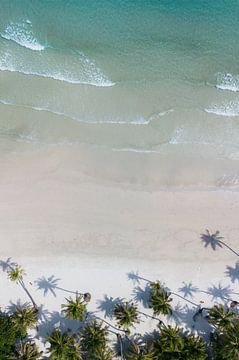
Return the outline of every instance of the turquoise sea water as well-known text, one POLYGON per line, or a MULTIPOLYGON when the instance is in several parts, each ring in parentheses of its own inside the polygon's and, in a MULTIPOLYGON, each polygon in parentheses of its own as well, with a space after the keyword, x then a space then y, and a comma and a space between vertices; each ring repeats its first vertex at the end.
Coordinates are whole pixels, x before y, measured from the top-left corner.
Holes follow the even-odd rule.
MULTIPOLYGON (((239 40, 239 3, 235 0, 161 0, 88 0, 0 0, 0 135, 33 142, 54 144, 63 143, 104 147, 109 153, 122 152, 145 156, 158 154, 165 163, 190 158, 187 166, 215 160, 209 167, 215 166, 218 181, 225 176, 237 177, 239 153, 239 40)), ((157 160, 153 161, 152 167, 157 167, 157 160)))

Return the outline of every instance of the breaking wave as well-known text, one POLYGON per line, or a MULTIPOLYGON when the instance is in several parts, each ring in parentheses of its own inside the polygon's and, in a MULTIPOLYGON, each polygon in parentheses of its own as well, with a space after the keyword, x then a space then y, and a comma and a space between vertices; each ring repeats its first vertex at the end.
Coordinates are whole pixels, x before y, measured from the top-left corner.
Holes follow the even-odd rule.
POLYGON ((219 105, 214 105, 210 107, 205 109, 206 112, 209 113, 217 115, 222 116, 232 117, 239 116, 239 102, 231 101, 230 102, 219 105))
POLYGON ((0 53, 0 70, 5 71, 21 73, 27 75, 31 75, 43 77, 75 84, 84 84, 105 87, 116 85, 107 78, 95 64, 92 60, 89 60, 84 54, 79 53, 69 56, 63 54, 59 54, 52 50, 44 51, 44 56, 42 52, 33 52, 32 56, 27 56, 27 54, 20 52, 19 53, 8 47, 2 54, 0 53))
POLYGON ((219 73, 217 77, 217 83, 216 87, 221 90, 227 90, 235 92, 239 91, 239 76, 233 76, 232 74, 228 73, 225 74, 219 73))
POLYGON ((5 29, 5 31, 0 34, 4 39, 12 41, 18 44, 19 45, 31 50, 36 51, 41 51, 45 49, 45 46, 44 46, 38 42, 33 33, 32 29, 32 25, 30 21, 26 20, 25 22, 21 23, 10 23, 5 29))

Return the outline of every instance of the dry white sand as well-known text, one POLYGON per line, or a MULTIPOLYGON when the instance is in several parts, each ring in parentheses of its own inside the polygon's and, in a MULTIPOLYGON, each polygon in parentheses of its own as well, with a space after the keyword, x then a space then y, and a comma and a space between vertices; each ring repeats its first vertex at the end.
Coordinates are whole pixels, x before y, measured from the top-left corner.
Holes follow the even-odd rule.
MULTIPOLYGON (((43 305, 51 326, 60 322, 62 326, 68 327, 70 323, 65 323, 59 318, 60 305, 71 291, 91 292, 93 299, 88 309, 99 312, 99 305, 110 309, 112 298, 123 297, 132 299, 139 285, 143 290, 146 284, 142 279, 138 284, 128 279, 127 274, 132 271, 149 280, 162 280, 175 294, 173 304, 177 309, 176 315, 185 320, 187 326, 192 326, 192 316, 185 317, 186 307, 193 308, 201 301, 206 305, 224 301, 221 297, 237 299, 237 287, 239 279, 239 268, 236 264, 237 256, 225 248, 214 251, 209 247, 205 249, 200 239, 200 235, 207 227, 212 231, 219 229, 227 244, 237 251, 239 196, 237 191, 156 190, 150 191, 145 188, 136 188, 96 179, 83 173, 74 152, 62 146, 32 152, 9 154, 1 157, 0 162, 1 171, 0 184, 0 222, 1 260, 11 257, 15 261, 21 264, 27 271, 26 283, 34 296, 37 303, 43 305), (195 289, 184 299, 184 292, 178 289, 191 283, 195 289), (43 290, 52 281, 52 290, 43 290)), ((15 304, 20 298, 24 303, 27 299, 20 287, 9 282, 5 272, 0 272, 1 284, 0 303, 3 307, 11 301, 15 304)), ((155 325, 154 321, 143 322, 143 330, 151 330, 155 325)), ((41 330, 43 335, 47 329, 44 324, 41 330)), ((104 316, 105 312, 101 311, 100 315, 104 316)))

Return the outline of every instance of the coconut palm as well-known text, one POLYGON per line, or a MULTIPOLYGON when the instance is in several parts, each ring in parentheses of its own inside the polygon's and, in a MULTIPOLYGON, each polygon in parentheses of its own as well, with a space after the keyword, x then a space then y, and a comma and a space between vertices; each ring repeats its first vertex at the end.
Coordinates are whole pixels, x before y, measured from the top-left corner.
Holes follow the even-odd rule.
POLYGON ((33 298, 27 288, 25 284, 23 278, 26 273, 25 270, 19 265, 17 264, 13 266, 12 265, 8 265, 9 269, 8 272, 8 276, 11 281, 16 282, 21 285, 21 286, 28 296, 33 305, 33 306, 37 311, 37 306, 33 298))
POLYGON ((114 354, 112 350, 108 347, 104 348, 106 349, 96 350, 93 355, 93 353, 89 354, 91 355, 86 355, 85 360, 113 360, 114 358, 114 354))
POLYGON ((71 298, 66 298, 67 303, 66 304, 62 304, 61 306, 63 310, 62 311, 67 318, 77 320, 84 321, 86 316, 86 305, 88 301, 86 301, 84 295, 82 295, 76 294, 75 300, 74 300, 70 297, 71 298))
POLYGON ((5 313, 0 311, 0 359, 7 359, 13 353, 16 342, 18 341, 21 335, 21 334, 18 329, 17 329, 13 326, 12 317, 11 315, 5 313))
POLYGON ((11 281, 15 282, 19 282, 23 280, 23 276, 26 274, 24 269, 19 265, 17 265, 14 267, 10 266, 8 272, 8 276, 11 281))
POLYGON ((180 329, 177 327, 173 327, 169 325, 169 326, 162 328, 160 334, 160 340, 161 346, 164 352, 173 352, 180 353, 184 347, 184 343, 182 338, 180 334, 180 329))
POLYGON ((85 326, 81 332, 81 343, 82 349, 85 353, 85 359, 90 360, 109 360, 113 359, 114 353, 107 345, 109 341, 108 336, 109 335, 108 328, 103 326, 102 322, 94 321, 89 323, 85 326))
POLYGON ((237 252, 228 245, 223 241, 224 237, 220 236, 220 232, 218 230, 214 233, 210 233, 208 229, 206 229, 204 234, 201 234, 201 239, 204 244, 205 249, 206 248, 210 245, 213 250, 215 251, 217 248, 217 247, 222 248, 223 246, 230 250, 233 253, 238 256, 239 256, 239 253, 237 252))
POLYGON ((13 360, 36 360, 42 357, 43 352, 38 350, 38 348, 34 341, 21 341, 17 346, 15 351, 15 355, 10 359, 13 360))
POLYGON ((192 335, 186 335, 183 337, 184 341, 184 347, 182 357, 183 360, 204 360, 208 359, 208 355, 206 349, 206 345, 202 339, 198 336, 192 335))
POLYGON ((158 315, 160 314, 167 315, 171 315, 172 313, 172 308, 170 302, 172 301, 171 294, 162 288, 158 282, 155 282, 150 284, 151 288, 149 301, 149 305, 153 310, 154 315, 158 315))
POLYGON ((126 354, 126 359, 129 360, 155 360, 155 356, 153 351, 151 347, 146 345, 140 345, 138 344, 134 341, 132 341, 126 354))
POLYGON ((179 331, 180 331, 177 327, 175 328, 168 326, 161 329, 160 336, 154 339, 153 342, 153 349, 154 355, 157 360, 177 360, 182 359, 181 355, 183 350, 184 345, 182 337, 180 335, 179 331))
POLYGON ((50 347, 47 349, 49 354, 50 354, 49 359, 52 360, 82 360, 80 345, 79 341, 77 341, 77 339, 76 335, 69 335, 69 333, 61 333, 60 329, 56 329, 48 336, 47 340, 50 344, 50 347))
POLYGON ((130 333, 130 327, 132 327, 135 323, 139 323, 139 315, 137 307, 133 302, 124 302, 126 303, 122 303, 116 304, 114 308, 113 315, 119 327, 125 329, 126 333, 130 333))
POLYGON ((225 310, 223 306, 221 305, 216 305, 209 309, 209 310, 207 318, 208 322, 218 328, 223 329, 227 328, 232 326, 234 320, 236 320, 236 316, 230 308, 225 310))
POLYGON ((239 324, 238 319, 236 322, 232 322, 231 326, 223 329, 217 330, 211 340, 211 344, 213 352, 214 358, 216 360, 238 360, 239 358, 239 324))
POLYGON ((12 322, 14 327, 21 332, 21 333, 22 338, 27 336, 27 330, 35 328, 36 325, 38 320, 38 315, 36 309, 32 307, 28 306, 20 307, 22 306, 17 306, 14 311, 12 318, 12 322))
POLYGON ((101 353, 105 350, 108 342, 108 328, 103 326, 101 322, 96 321, 92 321, 85 326, 81 332, 81 342, 82 350, 87 353, 87 355, 89 358, 101 353))

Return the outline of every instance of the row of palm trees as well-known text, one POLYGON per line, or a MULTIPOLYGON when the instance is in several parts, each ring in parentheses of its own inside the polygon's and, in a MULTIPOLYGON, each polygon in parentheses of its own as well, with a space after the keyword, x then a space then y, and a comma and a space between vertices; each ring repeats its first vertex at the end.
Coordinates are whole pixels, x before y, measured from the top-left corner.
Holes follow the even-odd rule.
POLYGON ((146 336, 133 333, 136 325, 141 321, 142 316, 150 316, 139 311, 136 301, 121 301, 115 304, 113 312, 113 324, 88 312, 87 306, 91 299, 91 295, 78 293, 73 297, 65 298, 66 302, 62 306, 62 313, 66 318, 76 320, 79 324, 79 330, 75 332, 67 331, 63 332, 60 328, 54 328, 45 340, 47 345, 46 354, 39 350, 34 340, 28 334, 29 330, 36 328, 39 321, 39 308, 24 283, 25 271, 17 264, 8 268, 8 276, 10 280, 18 283, 29 296, 31 305, 18 306, 9 314, 4 312, 0 313, 0 359, 13 359, 31 360, 44 359, 44 355, 51 360, 111 360, 115 359, 130 360, 202 360, 210 359, 219 360, 239 360, 239 323, 238 316, 232 308, 228 309, 218 305, 208 309, 200 309, 194 318, 195 322, 198 316, 202 316, 211 327, 211 336, 209 340, 204 340, 193 332, 189 333, 178 327, 169 326, 161 319, 173 314, 171 293, 165 290, 159 282, 150 282, 146 285, 150 288, 148 307, 152 312, 152 317, 155 321, 156 326, 154 332, 146 336), (4 333, 10 334, 4 337, 4 333))

